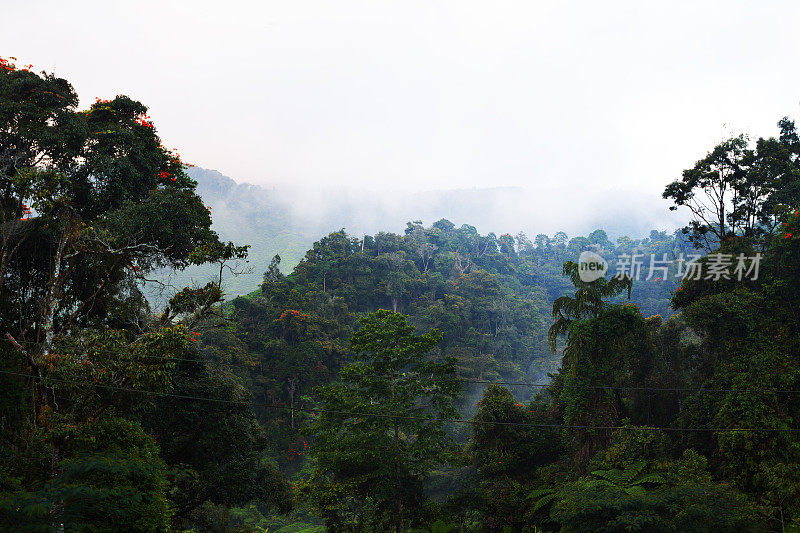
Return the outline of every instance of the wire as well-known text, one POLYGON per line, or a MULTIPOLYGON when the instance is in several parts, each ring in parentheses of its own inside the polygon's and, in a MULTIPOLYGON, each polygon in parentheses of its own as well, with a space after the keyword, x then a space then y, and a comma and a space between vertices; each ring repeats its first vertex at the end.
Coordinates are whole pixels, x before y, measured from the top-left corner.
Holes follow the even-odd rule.
MULTIPOLYGON (((800 394, 800 390, 790 389, 742 389, 675 387, 614 386, 606 385, 588 385, 560 384, 561 387, 572 389, 580 389, 626 391, 671 392, 731 393, 735 392, 756 393, 800 394)), ((519 381, 505 381, 481 380, 457 377, 459 378, 444 378, 443 381, 453 381, 470 384, 503 385, 513 387, 522 387, 545 388, 552 386, 552 383, 535 383, 519 381)), ((156 359, 166 362, 176 361, 189 362, 224 362, 206 357, 199 359, 180 358, 155 355, 140 354, 130 357, 130 361, 139 358, 156 359)), ((112 350, 93 350, 89 348, 82 348, 86 351, 91 351, 98 353, 119 354, 120 352, 112 350)))
MULTIPOLYGON (((725 432, 800 432, 800 428, 713 428, 709 427, 693 428, 635 426, 616 426, 551 424, 535 423, 455 419, 440 419, 444 422, 475 424, 532 427, 554 429, 575 429, 664 431, 725 432)), ((47 378, 48 380, 67 384, 80 385, 88 385, 106 389, 182 399, 252 406, 252 401, 238 400, 230 400, 200 396, 184 395, 114 386, 91 382, 68 380, 57 378, 47 378)), ((305 408, 285 406, 265 405, 266 408, 304 412, 316 414, 331 414, 352 417, 372 417, 388 419, 431 421, 436 419, 406 415, 305 408)), ((9 371, 0 370, 0 373, 37 379, 42 379, 35 375, 9 371)))
MULTIPOLYGON (((800 390, 776 389, 717 389, 678 387, 673 388, 667 387, 608 386, 602 385, 578 385, 560 384, 559 386, 566 388, 613 390, 649 391, 662 392, 705 392, 718 393, 741 392, 753 393, 758 392, 795 394, 800 394, 800 390)), ((462 380, 469 383, 486 384, 498 384, 510 386, 550 387, 554 383, 541 384, 537 383, 470 380, 462 380)))

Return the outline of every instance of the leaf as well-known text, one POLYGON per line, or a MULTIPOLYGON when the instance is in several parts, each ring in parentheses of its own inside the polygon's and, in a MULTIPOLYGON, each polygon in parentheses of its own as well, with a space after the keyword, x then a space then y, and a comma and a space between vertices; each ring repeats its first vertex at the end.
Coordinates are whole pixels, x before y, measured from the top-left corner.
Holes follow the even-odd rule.
POLYGON ((533 499, 537 499, 544 495, 554 493, 554 489, 548 489, 550 488, 546 489, 540 489, 534 490, 529 493, 527 497, 533 499))
POLYGON ((662 476, 658 474, 647 474, 636 479, 636 484, 642 484, 649 483, 658 484, 662 484, 666 482, 662 476))
POLYGON ((646 494, 646 489, 640 485, 634 485, 624 489, 627 494, 635 496, 641 496, 646 494))
POLYGON ((617 470, 598 470, 592 472, 591 471, 592 475, 596 476, 612 484, 617 485, 622 481, 621 471, 617 470))
POLYGON ((536 512, 541 509, 545 507, 551 503, 558 498, 559 494, 554 491, 552 494, 546 495, 538 500, 533 507, 533 511, 536 512))

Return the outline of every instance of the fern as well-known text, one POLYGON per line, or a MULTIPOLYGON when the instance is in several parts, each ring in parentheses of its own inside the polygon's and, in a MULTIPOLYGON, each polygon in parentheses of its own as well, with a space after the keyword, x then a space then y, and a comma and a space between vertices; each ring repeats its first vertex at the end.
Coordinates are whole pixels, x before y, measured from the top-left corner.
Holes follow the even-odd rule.
POLYGON ((657 485, 665 483, 664 478, 658 474, 643 474, 647 464, 645 460, 627 464, 624 469, 597 470, 590 473, 596 478, 588 482, 588 487, 614 487, 624 491, 630 495, 643 495, 646 491, 645 484, 657 485))
POLYGON ((560 492, 553 489, 538 489, 528 493, 528 498, 536 500, 532 510, 536 512, 548 506, 560 496, 560 492))

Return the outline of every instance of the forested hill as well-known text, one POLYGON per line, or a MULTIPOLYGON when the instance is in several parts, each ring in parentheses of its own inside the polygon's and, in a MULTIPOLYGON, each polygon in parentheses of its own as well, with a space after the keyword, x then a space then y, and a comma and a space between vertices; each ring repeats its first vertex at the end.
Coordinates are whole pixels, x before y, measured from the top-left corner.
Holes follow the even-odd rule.
MULTIPOLYGON (((216 171, 193 167, 186 171, 198 184, 197 193, 211 209, 214 230, 224 239, 251 246, 249 258, 250 272, 226 281, 226 293, 231 296, 246 294, 259 284, 271 258, 278 253, 282 258, 282 270, 287 273, 298 263, 312 243, 332 231, 345 227, 354 238, 381 232, 402 232, 407 221, 422 220, 428 223, 445 218, 457 224, 470 224, 483 233, 525 232, 529 234, 566 232, 570 237, 587 233, 602 227, 612 239, 627 236, 633 239, 647 237, 653 228, 672 231, 678 222, 663 216, 666 204, 659 197, 610 191, 597 197, 593 205, 579 205, 554 191, 531 190, 514 187, 497 187, 411 192, 396 191, 388 192, 326 188, 312 189, 281 185, 262 187, 236 181, 216 171)), ((207 280, 214 268, 200 265, 175 275, 174 286, 185 286, 191 278, 196 281, 207 280)))
MULTIPOLYGON (((781 119, 775 138, 728 138, 665 187, 663 195, 690 217, 677 235, 654 231, 638 241, 595 230, 585 237, 497 232, 440 218, 432 224, 410 221, 395 232, 325 231, 302 251, 288 275, 275 256, 244 297, 228 299, 218 277, 201 286, 185 286, 156 314, 139 288, 164 270, 210 263, 217 274, 243 258, 245 250, 212 231, 212 218, 178 154, 164 147, 144 105, 123 95, 79 109, 77 95, 68 81, 0 59, 0 258, 0 531, 320 531, 420 531, 789 531, 800 531, 800 137, 792 120, 781 119), (573 261, 590 251, 608 261, 608 272, 582 268, 573 261), (632 258, 660 262, 635 273, 632 258)), ((253 217, 275 231, 293 225, 285 205, 269 199, 258 209, 248 210, 259 191, 217 177, 213 188, 229 203, 231 216, 253 217)), ((220 221, 244 229, 240 218, 220 221)))
MULTIPOLYGON (((638 241, 623 239, 614 245, 602 229, 569 241, 562 232, 551 238, 540 234, 532 241, 524 235, 483 235, 470 225, 457 226, 444 218, 426 227, 419 223, 409 223, 402 234, 381 232, 373 236, 353 237, 343 230, 331 233, 314 244, 288 276, 281 273, 279 256, 273 259, 258 290, 245 298, 237 298, 227 305, 231 320, 226 328, 211 328, 201 337, 208 359, 228 363, 241 375, 253 394, 256 413, 282 451, 293 448, 304 412, 274 413, 274 405, 294 406, 304 410, 313 406, 309 399, 314 386, 327 383, 349 359, 348 342, 358 325, 357 316, 383 308, 407 314, 420 332, 436 328, 444 335, 438 352, 455 358, 459 377, 482 381, 517 381, 546 382, 558 367, 560 356, 552 352, 546 341, 553 301, 573 287, 562 273, 564 261, 576 260, 582 251, 591 250, 609 259, 612 274, 622 254, 676 258, 686 250, 686 242, 654 230, 649 238, 638 241)), ((645 316, 670 314, 669 299, 680 281, 673 276, 649 276, 646 270, 634 284, 630 300, 640 307, 645 316)), ((465 417, 474 412, 474 403, 485 384, 467 387, 458 405, 465 417)), ((517 386, 518 397, 529 398, 538 390, 517 386)), ((289 468, 289 459, 280 454, 275 458, 289 468)))

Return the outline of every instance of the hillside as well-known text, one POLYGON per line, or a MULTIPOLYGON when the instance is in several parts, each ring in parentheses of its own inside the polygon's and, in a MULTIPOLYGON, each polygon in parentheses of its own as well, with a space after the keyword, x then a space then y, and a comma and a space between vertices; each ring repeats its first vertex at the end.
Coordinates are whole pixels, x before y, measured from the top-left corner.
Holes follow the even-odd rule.
MULTIPOLYGON (((579 205, 573 198, 555 195, 550 191, 525 189, 518 187, 496 187, 414 192, 400 191, 358 191, 339 188, 307 188, 284 185, 269 188, 235 181, 217 171, 194 167, 186 172, 198 183, 197 192, 211 209, 214 229, 222 239, 250 245, 249 272, 226 280, 226 292, 231 297, 249 293, 259 285, 271 258, 276 254, 281 255, 283 272, 289 272, 298 263, 312 243, 330 232, 344 228, 355 238, 384 231, 401 232, 409 221, 421 221, 428 224, 444 218, 458 225, 468 223, 484 234, 525 233, 532 237, 541 233, 552 235, 562 230, 570 236, 585 234, 602 227, 612 240, 625 235, 633 239, 647 237, 653 228, 670 232, 678 226, 668 217, 655 215, 664 212, 662 200, 656 196, 621 194, 617 191, 609 191, 596 199, 596 205, 579 205)), ((214 275, 214 266, 201 266, 169 274, 172 284, 180 288, 192 280, 200 282, 214 275)))

